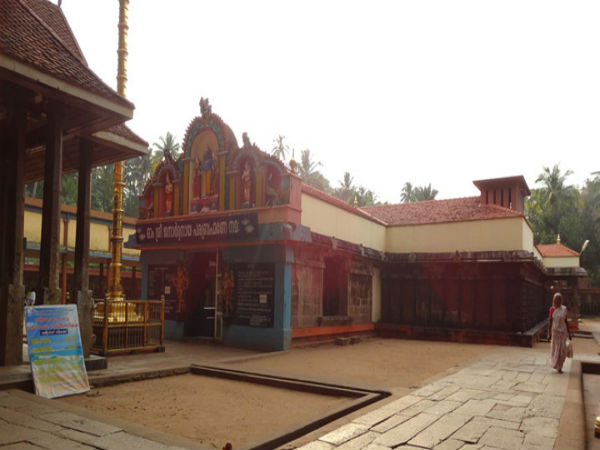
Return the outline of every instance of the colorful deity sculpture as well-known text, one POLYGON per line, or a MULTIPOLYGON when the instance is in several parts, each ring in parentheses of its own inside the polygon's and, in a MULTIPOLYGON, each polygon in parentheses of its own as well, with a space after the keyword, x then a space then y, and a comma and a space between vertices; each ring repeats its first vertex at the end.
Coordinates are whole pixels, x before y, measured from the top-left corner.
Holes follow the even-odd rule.
POLYGON ((165 179, 165 186, 164 190, 165 196, 165 215, 168 216, 173 215, 173 185, 170 178, 169 174, 167 172, 165 179))

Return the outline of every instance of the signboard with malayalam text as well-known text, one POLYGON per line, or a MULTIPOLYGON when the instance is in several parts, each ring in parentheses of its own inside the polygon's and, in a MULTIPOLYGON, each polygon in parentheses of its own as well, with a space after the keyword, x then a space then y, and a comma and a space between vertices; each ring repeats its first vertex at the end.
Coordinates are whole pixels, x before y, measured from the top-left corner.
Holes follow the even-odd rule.
POLYGON ((51 305, 29 306, 25 307, 25 313, 28 348, 36 395, 47 398, 53 398, 86 392, 90 390, 83 353, 79 328, 77 307, 73 304, 67 305, 51 305))
POLYGON ((217 242, 236 241, 258 237, 258 218, 256 213, 247 213, 224 216, 210 217, 197 216, 193 218, 177 220, 154 221, 147 223, 141 222, 136 225, 136 240, 139 245, 148 246, 166 244, 173 244, 207 242, 217 242))

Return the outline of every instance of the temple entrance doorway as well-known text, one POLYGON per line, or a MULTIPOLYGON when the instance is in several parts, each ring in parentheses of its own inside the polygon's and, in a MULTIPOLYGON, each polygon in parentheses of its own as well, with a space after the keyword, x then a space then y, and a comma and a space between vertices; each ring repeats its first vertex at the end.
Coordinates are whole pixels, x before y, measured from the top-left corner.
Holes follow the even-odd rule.
POLYGON ((216 252, 204 252, 195 254, 192 259, 191 265, 187 268, 189 276, 189 286, 186 296, 184 330, 184 336, 189 337, 215 337, 216 297, 216 286, 218 262, 216 252))

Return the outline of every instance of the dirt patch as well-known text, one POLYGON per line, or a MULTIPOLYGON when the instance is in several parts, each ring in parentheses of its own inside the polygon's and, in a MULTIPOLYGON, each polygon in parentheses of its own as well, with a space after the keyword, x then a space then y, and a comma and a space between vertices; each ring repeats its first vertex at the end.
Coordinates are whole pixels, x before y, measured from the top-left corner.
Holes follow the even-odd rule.
POLYGON ((412 389, 425 384, 433 377, 442 376, 475 357, 497 350, 497 346, 427 341, 370 338, 362 341, 357 344, 342 346, 330 344, 313 347, 296 348, 272 357, 246 360, 227 364, 230 368, 302 378, 316 378, 321 381, 387 389, 395 394, 404 395, 412 389))
MULTIPOLYGON (((313 418, 350 401, 346 398, 338 398, 274 388, 248 383, 190 375, 128 383, 98 389, 99 396, 82 395, 61 400, 138 423, 167 433, 192 439, 215 448, 221 448, 229 441, 237 448, 313 418)), ((379 388, 392 392, 393 396, 362 409, 329 424, 285 446, 289 449, 309 441, 361 415, 455 370, 477 357, 499 350, 498 346, 422 341, 370 338, 353 345, 341 346, 332 344, 300 348, 259 357, 234 361, 221 361, 220 365, 233 369, 368 388, 379 388)))
POLYGON ((64 398, 60 401, 114 416, 174 435, 194 440, 208 446, 220 449, 228 442, 235 448, 242 448, 245 444, 264 439, 277 431, 302 423, 353 400, 346 397, 338 397, 308 393, 238 381, 188 374, 177 376, 126 383, 96 389, 87 394, 64 398))

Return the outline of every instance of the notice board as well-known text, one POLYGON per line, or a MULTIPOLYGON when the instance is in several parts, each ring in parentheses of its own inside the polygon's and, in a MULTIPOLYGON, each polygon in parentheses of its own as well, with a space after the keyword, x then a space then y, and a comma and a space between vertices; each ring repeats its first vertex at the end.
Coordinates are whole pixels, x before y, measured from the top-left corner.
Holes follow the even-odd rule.
POLYGON ((26 327, 29 354, 36 395, 47 398, 53 398, 86 392, 90 390, 82 348, 78 319, 77 305, 68 305, 51 305, 29 306, 25 307, 26 327))
POLYGON ((235 292, 234 297, 235 301, 234 324, 241 325, 266 328, 273 327, 274 315, 274 297, 275 275, 274 264, 266 263, 250 263, 248 264, 235 264, 233 267, 235 279, 235 292))

